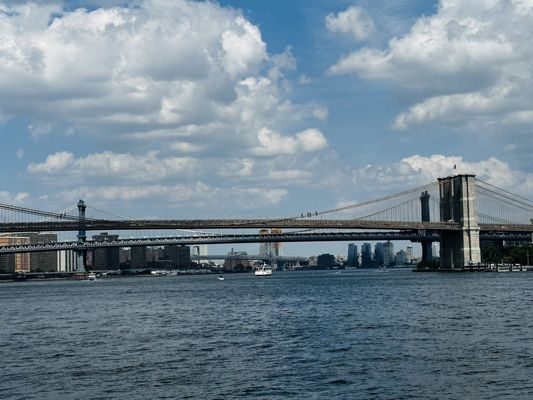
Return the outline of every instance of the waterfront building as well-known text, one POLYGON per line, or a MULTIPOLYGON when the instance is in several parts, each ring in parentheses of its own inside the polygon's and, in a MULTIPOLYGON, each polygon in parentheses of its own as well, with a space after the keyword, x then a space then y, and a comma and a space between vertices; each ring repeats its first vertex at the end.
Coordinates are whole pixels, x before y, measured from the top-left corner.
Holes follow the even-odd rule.
POLYGON ((367 268, 371 267, 373 266, 372 255, 372 248, 370 243, 363 243, 362 247, 361 248, 361 266, 367 268))
POLYGON ((322 254, 317 257, 317 266, 320 268, 331 268, 335 266, 336 264, 335 256, 327 253, 326 254, 322 254))
POLYGON ((410 259, 407 252, 402 249, 403 250, 398 251, 395 256, 395 264, 399 266, 400 265, 405 265, 410 264, 410 259), (408 259, 409 257, 409 261, 408 259))
POLYGON ((165 260, 172 260, 172 265, 174 268, 185 269, 189 268, 191 263, 191 256, 190 247, 182 245, 178 246, 179 245, 170 245, 165 247, 165 260))
MULTIPOLYGON (((13 272, 21 273, 30 272, 30 258, 29 253, 17 253, 13 254, 6 254, 0 255, 0 273, 15 273, 13 272)), ((21 245, 30 244, 30 239, 27 237, 5 234, 0 236, 0 246, 21 245)))
POLYGON ((205 257, 206 258, 202 259, 197 260, 198 264, 207 264, 209 263, 208 254, 208 245, 206 244, 202 244, 200 245, 196 245, 192 246, 192 255, 195 256, 205 257))
POLYGON ((147 246, 135 246, 130 248, 130 268, 135 269, 143 269, 147 267, 147 246))
POLYGON ((394 255, 395 257, 394 249, 394 245, 392 242, 388 241, 387 242, 383 244, 382 248, 383 252, 383 265, 385 266, 389 266, 393 264, 394 264, 394 255))
POLYGON ((351 267, 357 267, 358 265, 358 247, 354 243, 350 243, 349 245, 348 243, 347 265, 351 267))
MULTIPOLYGON (((41 252, 29 253, 30 271, 33 272, 57 272, 57 258, 58 256, 57 251, 48 251, 46 252, 41 252)), ((57 234, 51 233, 28 232, 26 233, 22 233, 14 234, 13 236, 29 238, 29 244, 44 244, 57 242, 57 234)))
POLYGON ((433 260, 437 260, 439 259, 440 247, 440 243, 438 242, 433 242, 432 245, 432 250, 433 260))
POLYGON ((77 270, 77 257, 76 253, 72 250, 61 250, 57 252, 57 266, 56 268, 57 272, 72 272, 77 270))
MULTIPOLYGON (((117 270, 120 268, 120 264, 119 247, 105 247, 103 248, 98 248, 94 250, 92 260, 92 265, 94 270, 117 270)), ((106 232, 103 232, 98 235, 95 235, 91 238, 96 241, 106 242, 110 242, 118 240, 119 235, 110 235, 106 232)))
POLYGON ((232 248, 231 251, 227 253, 227 257, 224 261, 224 270, 227 271, 239 270, 240 269, 244 270, 244 267, 249 265, 250 260, 246 259, 236 259, 231 256, 247 256, 247 252, 243 251, 234 251, 232 248))
POLYGON ((375 246, 374 251, 374 260, 375 266, 383 266, 384 264, 383 244, 383 243, 378 242, 375 246))

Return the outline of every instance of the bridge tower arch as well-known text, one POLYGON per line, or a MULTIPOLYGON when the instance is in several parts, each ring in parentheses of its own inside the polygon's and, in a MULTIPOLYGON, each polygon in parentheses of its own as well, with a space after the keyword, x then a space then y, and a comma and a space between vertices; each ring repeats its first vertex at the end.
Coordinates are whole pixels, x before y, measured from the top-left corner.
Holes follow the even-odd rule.
POLYGON ((475 183, 475 175, 467 174, 459 175, 438 179, 439 184, 440 204, 440 217, 442 222, 457 222, 461 225, 461 230, 455 231, 442 231, 440 245, 440 268, 449 270, 460 269, 471 264, 475 264, 481 262, 481 255, 479 237, 479 229, 477 218, 475 183))

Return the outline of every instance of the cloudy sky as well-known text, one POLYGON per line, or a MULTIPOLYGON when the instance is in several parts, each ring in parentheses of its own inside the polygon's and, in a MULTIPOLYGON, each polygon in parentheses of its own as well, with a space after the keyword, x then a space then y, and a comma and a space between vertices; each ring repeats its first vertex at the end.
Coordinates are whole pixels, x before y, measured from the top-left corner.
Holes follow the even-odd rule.
POLYGON ((275 217, 325 209, 388 194, 451 174, 453 166, 501 187, 533 199, 533 75, 533 0, 255 0, 189 1, 185 0, 0 1, 0 130, 2 139, 0 202, 60 211, 81 198, 98 207, 132 217, 275 217))

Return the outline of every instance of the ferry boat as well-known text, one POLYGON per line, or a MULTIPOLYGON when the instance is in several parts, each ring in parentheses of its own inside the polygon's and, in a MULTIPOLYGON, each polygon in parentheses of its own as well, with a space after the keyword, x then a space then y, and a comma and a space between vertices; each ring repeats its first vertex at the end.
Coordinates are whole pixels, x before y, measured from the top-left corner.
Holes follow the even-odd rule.
POLYGON ((272 268, 268 265, 265 264, 257 268, 254 273, 255 276, 271 276, 272 274, 272 268))

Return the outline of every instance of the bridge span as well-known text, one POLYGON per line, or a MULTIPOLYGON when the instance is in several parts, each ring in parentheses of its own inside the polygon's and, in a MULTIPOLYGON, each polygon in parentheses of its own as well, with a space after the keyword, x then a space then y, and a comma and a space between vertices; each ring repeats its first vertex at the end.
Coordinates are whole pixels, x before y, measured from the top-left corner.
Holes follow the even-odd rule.
MULTIPOLYGON (((97 248, 112 247, 128 247, 151 246, 180 245, 221 244, 282 242, 320 242, 343 241, 391 241, 404 240, 416 242, 421 241, 427 241, 431 242, 440 241, 440 234, 436 232, 422 231, 409 231, 357 232, 298 232, 263 235, 259 234, 226 234, 216 235, 164 237, 133 239, 122 239, 110 241, 99 241, 89 240, 84 242, 74 241, 20 245, 0 246, 0 254, 26 253, 52 251, 67 250, 83 251, 97 248)), ((532 240, 532 235, 528 233, 503 233, 481 232, 480 241, 509 240, 532 240)), ((208 258, 200 255, 201 259, 208 258)))

